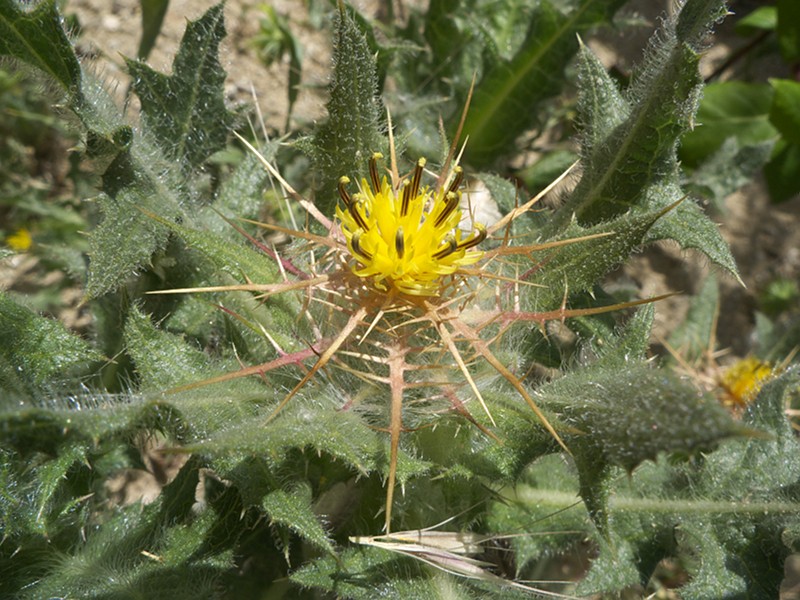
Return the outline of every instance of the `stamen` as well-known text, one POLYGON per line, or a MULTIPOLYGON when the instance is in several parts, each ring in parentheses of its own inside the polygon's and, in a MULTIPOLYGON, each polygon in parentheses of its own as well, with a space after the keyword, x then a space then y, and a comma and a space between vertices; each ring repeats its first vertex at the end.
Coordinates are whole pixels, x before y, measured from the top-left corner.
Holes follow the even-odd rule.
POLYGON ((404 255, 404 248, 405 244, 403 228, 398 226, 395 237, 395 246, 397 254, 398 259, 402 259, 404 255))
POLYGON ((369 227, 361 214, 358 209, 358 205, 362 203, 356 198, 347 206, 348 210, 359 227, 365 231, 369 231, 369 227))
POLYGON ((372 259, 372 254, 363 249, 360 244, 360 239, 364 232, 364 229, 357 229, 353 234, 351 238, 351 245, 354 252, 362 257, 368 261, 372 259))
POLYGON ((420 158, 417 163, 412 180, 411 186, 412 186, 411 196, 416 197, 419 193, 419 191, 423 170, 426 164, 426 158, 420 158))
POLYGON ((346 176, 342 176, 339 180, 338 187, 339 194, 345 206, 345 207, 349 209, 351 202, 350 196, 345 187, 347 185, 350 183, 350 179, 346 176))
POLYGON ((446 195, 446 201, 444 206, 434 222, 434 227, 440 227, 456 208, 458 206, 459 202, 458 194, 453 191, 449 191, 446 195))
POLYGON ((474 225, 475 233, 471 237, 457 245, 459 249, 464 249, 464 250, 472 248, 478 245, 487 238, 487 233, 486 228, 482 225, 477 223, 474 225))
POLYGON ((463 179, 463 169, 459 166, 455 166, 453 170, 455 176, 448 189, 449 192, 455 192, 460 186, 463 179))
POLYGON ((433 254, 433 258, 439 260, 444 258, 458 249, 458 243, 453 235, 449 235, 445 238, 444 242, 446 246, 433 254))
POLYGON ((374 193, 379 194, 381 189, 377 167, 377 161, 383 158, 382 154, 378 152, 374 152, 369 162, 369 170, 371 182, 374 193))
POLYGON ((403 184, 402 197, 401 210, 400 215, 404 217, 407 215, 410 203, 411 197, 411 186, 408 181, 404 181, 403 184))

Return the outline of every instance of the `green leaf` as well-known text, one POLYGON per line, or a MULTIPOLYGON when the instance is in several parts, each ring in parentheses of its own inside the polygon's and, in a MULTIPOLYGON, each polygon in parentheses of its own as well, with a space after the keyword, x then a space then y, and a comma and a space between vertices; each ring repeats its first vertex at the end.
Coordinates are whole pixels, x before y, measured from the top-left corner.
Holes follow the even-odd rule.
POLYGON ((337 199, 336 189, 339 178, 346 175, 356 182, 367 175, 368 161, 373 153, 383 150, 386 144, 381 131, 382 120, 377 92, 377 68, 375 56, 368 46, 366 38, 346 9, 340 4, 335 23, 335 34, 332 60, 333 70, 329 87, 330 99, 326 105, 328 119, 314 134, 311 145, 311 155, 320 175, 316 187, 318 191, 316 202, 325 214, 332 215, 337 199))
POLYGON ((723 142, 730 137, 735 137, 741 146, 757 144, 776 138, 776 132, 770 121, 769 116, 773 95, 772 89, 766 84, 749 83, 738 81, 729 81, 720 83, 712 83, 705 87, 696 118, 696 127, 684 135, 681 142, 680 155, 682 162, 688 166, 696 166, 706 159, 722 146, 723 142))
MULTIPOLYGON (((697 66, 699 57, 693 49, 673 41, 672 45, 654 50, 632 85, 630 96, 632 100, 629 115, 616 126, 619 116, 594 121, 590 127, 590 139, 594 141, 584 158, 584 174, 568 200, 555 215, 553 227, 564 226, 575 213, 580 223, 591 224, 617 216, 630 208, 643 205, 648 187, 678 177, 675 152, 678 136, 688 128, 693 114, 700 82, 697 66)), ((616 85, 611 79, 595 76, 584 80, 594 82, 600 89, 587 85, 582 95, 582 117, 588 123, 605 107, 596 103, 602 99, 615 97, 608 87, 616 85)))
POLYGON ((687 184, 688 188, 712 201, 718 210, 724 210, 724 202, 727 197, 751 181, 756 174, 769 160, 774 144, 770 141, 756 144, 741 146, 736 137, 730 137, 723 142, 722 146, 693 171, 687 184))
MULTIPOLYGON (((317 588, 340 597, 356 600, 372 600, 377 593, 386 598, 401 598, 409 600, 467 600, 475 597, 460 580, 441 574, 435 574, 422 567, 421 563, 381 549, 371 548, 357 549, 349 548, 336 557, 327 557, 316 560, 291 574, 292 581, 306 588, 317 588)), ((485 590, 481 597, 487 597, 485 590)))
POLYGON ((146 60, 155 43, 161 29, 165 15, 169 5, 169 0, 141 0, 142 22, 142 35, 137 53, 137 57, 141 60, 146 60))
POLYGON ((125 326, 125 339, 127 351, 134 361, 141 384, 142 389, 146 391, 162 391, 176 386, 201 380, 210 376, 208 359, 200 349, 190 347, 181 337, 156 329, 148 317, 135 307, 131 307, 125 326))
POLYGON ((263 498, 263 506, 272 524, 284 526, 294 531, 304 539, 330 554, 334 554, 334 549, 327 533, 320 523, 319 519, 314 513, 311 506, 312 495, 310 487, 303 485, 291 491, 277 490, 270 493, 263 498))
POLYGON ((542 266, 530 280, 543 287, 526 287, 524 297, 530 304, 531 310, 551 310, 562 303, 565 285, 571 295, 592 290, 598 280, 616 266, 624 261, 643 242, 648 231, 663 215, 663 210, 634 216, 627 215, 592 227, 584 228, 574 222, 554 239, 565 240, 594 235, 602 236, 569 244, 554 249, 537 252, 533 256, 542 266))
POLYGON ((4 340, 0 348, 0 384, 7 394, 20 393, 28 394, 57 387, 60 382, 73 384, 75 375, 86 373, 91 363, 101 360, 102 356, 85 341, 69 331, 58 321, 39 316, 16 303, 6 293, 0 293, 0 339, 4 340))
POLYGON ((119 153, 103 175, 103 186, 105 193, 98 198, 105 218, 90 235, 90 266, 87 294, 92 297, 98 297, 114 289, 131 277, 148 261, 154 252, 166 243, 169 231, 141 211, 150 211, 168 219, 175 219, 182 211, 175 191, 179 186, 170 179, 170 167, 156 151, 147 147, 140 138, 135 138, 130 146, 119 153))
POLYGON ((750 35, 756 32, 767 31, 773 31, 776 29, 778 16, 777 7, 773 6, 762 6, 757 8, 737 21, 735 27, 736 32, 740 35, 750 35))
POLYGON ((582 0, 569 14, 562 14, 549 1, 545 0, 537 5, 530 18, 530 25, 524 44, 510 61, 502 61, 487 73, 476 87, 464 130, 471 140, 467 149, 467 160, 477 166, 489 165, 498 158, 511 153, 515 137, 538 122, 538 103, 558 92, 564 80, 564 70, 578 48, 577 34, 610 18, 623 1, 582 0))
MULTIPOLYGON (((739 279, 738 270, 728 245, 720 233, 718 225, 709 219, 698 205, 692 199, 686 199, 669 212, 648 231, 647 242, 668 239, 677 240, 683 249, 692 248, 702 252, 715 263, 739 279)), ((681 198, 679 188, 668 185, 664 186, 652 186, 648 193, 648 197, 655 206, 671 198, 677 200, 681 198)))
POLYGON ((233 117, 225 107, 223 86, 226 75, 218 59, 218 45, 225 35, 223 4, 218 4, 210 9, 199 19, 188 24, 173 64, 173 75, 166 75, 156 72, 142 62, 127 60, 128 70, 133 80, 132 87, 141 101, 143 123, 166 154, 185 161, 188 167, 197 167, 216 151, 224 147, 233 117))
MULTIPOLYGON (((261 411, 259 416, 242 414, 238 423, 227 422, 225 427, 204 439, 189 446, 189 450, 225 456, 233 452, 252 452, 264 457, 273 464, 280 464, 290 450, 301 448, 311 448, 318 452, 323 452, 349 465, 358 473, 366 474, 374 468, 378 436, 356 414, 336 410, 329 401, 330 395, 321 402, 307 401, 301 398, 294 398, 275 419, 267 423, 269 412, 261 411)), ((273 396, 282 396, 281 390, 274 390, 273 396)))
POLYGON ((800 4, 792 0, 777 0, 777 25, 776 29, 781 53, 785 61, 789 63, 793 63, 800 60, 800 4))
POLYGON ((764 172, 770 196, 772 202, 777 203, 785 202, 796 196, 800 191, 800 178, 796 177, 800 169, 800 144, 791 144, 781 141, 776 146, 770 161, 765 165, 764 172))
MULTIPOLYGON (((715 276, 711 274, 706 279, 700 291, 693 297, 686 318, 671 332, 668 342, 670 348, 676 352, 680 358, 690 364, 696 364, 716 349, 708 346, 716 334, 715 328, 719 307, 719 287, 715 276)), ((670 357, 670 363, 675 364, 675 357, 670 357)))
POLYGON ((81 67, 62 26, 62 21, 55 2, 51 0, 40 2, 31 10, 24 10, 15 0, 0 0, 0 54, 14 57, 30 64, 50 75, 66 90, 72 95, 80 94, 81 76, 81 67))
POLYGON ((770 84, 775 92, 769 115, 770 121, 787 142, 795 144, 800 143, 800 82, 781 79, 770 79, 770 84))
MULTIPOLYGON (((697 67, 703 40, 710 26, 726 12, 722 0, 689 0, 676 19, 667 23, 650 48, 644 64, 638 67, 625 98, 621 98, 615 84, 585 49, 582 64, 584 86, 579 107, 588 141, 584 151, 584 170, 582 178, 567 201, 555 214, 548 230, 555 231, 565 228, 575 215, 582 224, 591 224, 610 219, 630 209, 636 210, 665 208, 681 198, 679 168, 676 156, 676 147, 680 135, 690 128, 697 105, 701 83, 697 67)), ((733 260, 716 228, 690 202, 684 202, 682 206, 666 215, 656 226, 650 238, 671 237, 685 247, 698 247, 716 262, 735 273, 733 260)))
POLYGON ((276 265, 275 260, 240 243, 233 243, 230 238, 207 230, 192 229, 157 217, 153 215, 156 221, 179 235, 188 245, 204 254, 222 271, 227 273, 239 281, 250 280, 259 284, 267 284, 279 281, 280 273, 276 265))

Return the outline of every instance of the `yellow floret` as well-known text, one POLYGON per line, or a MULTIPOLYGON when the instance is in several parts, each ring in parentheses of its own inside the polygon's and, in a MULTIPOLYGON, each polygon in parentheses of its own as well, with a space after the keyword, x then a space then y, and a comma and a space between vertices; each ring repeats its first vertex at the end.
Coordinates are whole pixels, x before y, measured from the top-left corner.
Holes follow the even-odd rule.
POLYGON ((352 269, 357 276, 370 279, 377 290, 386 291, 392 288, 406 294, 422 296, 437 296, 441 277, 453 274, 462 266, 473 264, 481 258, 484 253, 472 249, 486 237, 486 229, 477 223, 471 232, 463 232, 459 227, 462 215, 460 204, 461 193, 458 189, 462 178, 462 171, 456 166, 454 180, 448 187, 436 190, 420 186, 426 159, 419 159, 410 182, 405 180, 399 189, 393 189, 385 177, 379 181, 376 161, 383 156, 376 153, 370 161, 370 181, 362 180, 359 192, 351 196, 347 190, 350 179, 344 176, 339 180, 339 192, 343 206, 337 206, 336 214, 341 223, 350 252, 355 260, 352 269))

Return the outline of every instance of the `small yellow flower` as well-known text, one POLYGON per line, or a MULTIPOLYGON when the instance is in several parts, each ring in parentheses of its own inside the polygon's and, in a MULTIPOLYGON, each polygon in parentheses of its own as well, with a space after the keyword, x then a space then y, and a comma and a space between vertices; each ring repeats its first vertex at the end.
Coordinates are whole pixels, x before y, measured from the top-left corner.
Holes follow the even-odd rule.
POLYGON ((455 176, 450 184, 434 190, 421 186, 421 179, 426 162, 424 158, 419 159, 410 181, 403 181, 399 188, 393 188, 385 177, 379 181, 377 162, 383 155, 375 153, 369 163, 370 181, 363 179, 359 191, 351 196, 347 189, 350 179, 344 175, 339 181, 339 194, 344 206, 337 206, 336 213, 347 241, 348 248, 355 261, 351 270, 359 277, 370 278, 374 287, 381 291, 395 290, 413 296, 437 296, 441 278, 455 273, 460 267, 476 263, 483 255, 481 251, 472 250, 486 238, 486 228, 480 224, 474 224, 472 231, 464 232, 458 227, 462 218, 460 185, 464 174, 458 166, 454 170, 455 176))
POLYGON ((775 371, 770 363, 762 361, 754 357, 748 357, 737 362, 725 371, 720 380, 720 384, 727 394, 729 403, 736 406, 745 406, 755 399, 764 384, 774 375, 775 371))
POLYGON ((6 244, 12 249, 18 252, 26 252, 32 245, 32 238, 28 228, 22 228, 6 238, 6 244))

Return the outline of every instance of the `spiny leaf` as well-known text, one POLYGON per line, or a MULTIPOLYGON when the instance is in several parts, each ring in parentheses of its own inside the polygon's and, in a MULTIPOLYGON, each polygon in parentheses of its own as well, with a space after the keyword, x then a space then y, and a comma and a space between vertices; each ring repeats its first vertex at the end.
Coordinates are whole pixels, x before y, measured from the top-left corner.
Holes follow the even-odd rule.
POLYGON ((327 104, 328 120, 315 132, 311 145, 312 158, 320 173, 316 202, 325 214, 331 215, 336 202, 336 184, 341 176, 346 175, 357 182, 366 174, 368 160, 374 152, 380 151, 386 146, 381 131, 381 117, 377 92, 377 68, 374 54, 370 50, 365 37, 347 10, 341 4, 336 16, 333 55, 333 70, 329 87, 330 98, 327 104))
MULTIPOLYGON (((709 218, 695 201, 687 199, 654 224, 645 237, 647 242, 668 239, 677 241, 682 248, 699 250, 715 263, 739 279, 736 263, 728 245, 720 233, 718 225, 709 218)), ((654 184, 646 193, 646 202, 651 206, 659 206, 669 198, 680 198, 679 188, 670 182, 663 186, 654 184)))
POLYGON ((82 597, 158 597, 179 600, 212 596, 217 581, 232 562, 230 554, 222 552, 213 557, 193 557, 212 519, 208 513, 184 527, 168 527, 160 502, 143 508, 138 504, 122 508, 100 528, 87 528, 85 541, 77 543, 70 553, 49 557, 50 563, 46 576, 37 578, 34 585, 28 586, 21 598, 56 597, 65 590, 82 597))
POLYGON ((104 216, 103 222, 92 232, 90 240, 90 269, 86 292, 93 297, 98 297, 114 289, 136 273, 150 258, 154 252, 166 243, 168 230, 143 214, 142 209, 152 211, 168 219, 174 219, 182 212, 176 192, 179 186, 170 175, 170 167, 155 149, 149 147, 139 138, 134 138, 129 147, 118 153, 103 175, 104 193, 99 197, 104 216))
POLYGON ((294 531, 304 539, 332 555, 334 551, 333 546, 325 530, 314 513, 311 506, 311 490, 306 484, 291 491, 275 490, 263 498, 263 507, 273 524, 279 524, 294 531))
MULTIPOLYGON (((291 576, 292 581, 306 588, 317 588, 337 595, 355 600, 370 600, 378 594, 383 597, 413 600, 445 599, 464 600, 475 597, 465 584, 454 578, 441 574, 431 575, 416 562, 381 549, 366 548, 362 549, 347 549, 337 557, 327 557, 316 560, 296 571, 291 576)), ((520 594, 512 597, 525 597, 520 594)))
MULTIPOLYGON (((358 472, 366 474, 374 468, 378 436, 356 415, 351 412, 337 411, 324 397, 321 405, 314 403, 310 406, 300 398, 295 398, 292 403, 288 404, 277 418, 266 424, 270 409, 260 411, 257 416, 242 417, 239 423, 228 422, 226 427, 189 447, 190 451, 200 451, 214 455, 225 455, 232 452, 253 452, 265 457, 272 464, 280 464, 290 450, 300 448, 311 448, 318 452, 324 452, 350 466, 358 472)), ((279 388, 274 395, 283 395, 279 388)))
MULTIPOLYGON (((682 198, 676 149, 679 136, 692 126, 702 83, 697 68, 703 37, 710 26, 724 14, 724 2, 720 0, 689 0, 676 20, 670 21, 651 47, 644 64, 638 68, 625 101, 628 105, 627 111, 615 83, 603 70, 587 49, 582 50, 584 87, 579 107, 588 135, 584 153, 584 174, 568 200, 556 213, 548 230, 555 231, 565 228, 574 215, 583 224, 599 223, 633 208, 635 212, 663 208, 682 198), (612 110, 608 112, 598 102, 608 100, 612 110)), ((674 239, 684 247, 699 249, 715 262, 735 275, 737 271, 729 250, 716 228, 691 201, 686 201, 656 224, 649 239, 674 239)))
POLYGON ((209 375, 208 359, 199 349, 191 347, 186 341, 175 335, 156 329, 148 318, 137 307, 132 307, 128 314, 125 330, 125 338, 127 350, 136 365, 137 374, 141 379, 142 389, 148 391, 164 391, 172 387, 202 379, 209 375))
POLYGON ((550 310, 562 301, 565 288, 570 293, 589 291, 601 277, 626 259, 644 240, 648 230, 663 216, 663 210, 635 215, 628 215, 585 229, 573 221, 556 239, 566 240, 593 235, 601 235, 602 237, 577 242, 553 249, 539 252, 532 255, 541 266, 530 281, 542 286, 527 289, 524 296, 534 310, 550 310))
POLYGON ((80 95, 81 69, 72 47, 62 27, 62 21, 55 2, 51 0, 40 2, 31 10, 24 10, 15 0, 0 0, 0 54, 14 57, 35 66, 51 76, 72 95, 80 95))
MULTIPOLYGON (((557 213, 555 226, 564 225, 575 213, 581 223, 591 224, 617 216, 634 206, 641 205, 648 186, 677 176, 675 153, 678 136, 689 127, 697 97, 700 81, 697 65, 699 57, 692 48, 674 42, 672 47, 658 48, 659 54, 650 57, 644 74, 632 85, 630 113, 624 121, 601 134, 597 121, 592 126, 592 139, 597 141, 588 150, 592 153, 585 157, 583 177, 565 205, 557 213)), ((583 94, 582 103, 585 120, 596 114, 604 107, 586 107, 590 102, 608 96, 612 92, 594 91, 587 85, 589 92, 583 94)), ((594 77, 584 79, 586 84, 593 83, 604 87, 617 85, 609 78, 601 79, 593 67, 594 77)), ((614 123, 606 119, 606 127, 614 123)))
POLYGON ((218 45, 225 35, 223 4, 218 4, 207 11, 199 20, 189 22, 174 62, 172 76, 160 74, 141 62, 128 60, 127 67, 133 79, 133 89, 141 100, 143 123, 166 154, 187 162, 188 167, 197 167, 214 152, 224 147, 233 115, 225 108, 223 87, 225 75, 218 58, 218 45))
POLYGON ((101 360, 102 356, 85 341, 67 330, 62 323, 38 315, 14 302, 6 293, 0 293, 0 339, 4 340, 0 347, 0 384, 7 395, 16 393, 26 395, 57 387, 59 382, 65 382, 72 376, 87 372, 90 363, 101 360))

